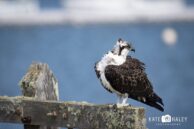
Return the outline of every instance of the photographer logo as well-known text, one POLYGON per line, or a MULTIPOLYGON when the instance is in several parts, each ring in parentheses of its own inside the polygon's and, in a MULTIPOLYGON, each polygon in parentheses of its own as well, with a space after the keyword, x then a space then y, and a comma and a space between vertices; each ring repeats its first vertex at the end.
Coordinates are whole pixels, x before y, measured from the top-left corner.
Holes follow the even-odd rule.
POLYGON ((186 123, 188 121, 188 117, 182 116, 174 116, 167 114, 166 115, 162 115, 161 117, 154 116, 156 117, 148 117, 148 122, 153 123, 157 125, 163 125, 176 126, 186 123))
POLYGON ((171 122, 171 117, 168 113, 167 115, 165 115, 161 117, 161 121, 162 123, 171 122))

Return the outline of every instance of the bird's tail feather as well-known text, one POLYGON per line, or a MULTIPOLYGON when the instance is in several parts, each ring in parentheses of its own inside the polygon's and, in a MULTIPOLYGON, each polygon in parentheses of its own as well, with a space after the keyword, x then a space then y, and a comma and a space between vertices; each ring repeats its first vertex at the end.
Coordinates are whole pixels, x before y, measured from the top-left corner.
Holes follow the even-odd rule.
POLYGON ((162 99, 156 94, 154 93, 152 97, 148 97, 146 102, 144 103, 146 104, 156 108, 161 111, 163 112, 164 110, 163 106, 164 106, 162 99))
MULTIPOLYGON (((152 96, 150 97, 145 98, 147 99, 147 102, 145 104, 149 105, 158 109, 161 111, 164 111, 163 105, 164 106, 162 99, 155 93, 153 92, 152 96)), ((147 81, 149 82, 147 82, 150 87, 153 87, 150 81, 148 79, 147 81)))
POLYGON ((148 97, 147 96, 146 101, 141 100, 141 102, 153 107, 154 107, 159 110, 163 112, 164 110, 163 106, 164 106, 162 99, 156 94, 154 93, 152 97, 148 97))
MULTIPOLYGON (((155 107, 157 109, 163 112, 164 111, 164 108, 159 104, 157 102, 154 101, 147 100, 147 102, 145 102, 145 104, 149 105, 149 106, 155 107)), ((143 103, 144 103, 144 102, 143 103)))
POLYGON ((159 103, 163 106, 164 106, 162 99, 156 94, 154 92, 153 97, 154 101, 158 102, 159 103))

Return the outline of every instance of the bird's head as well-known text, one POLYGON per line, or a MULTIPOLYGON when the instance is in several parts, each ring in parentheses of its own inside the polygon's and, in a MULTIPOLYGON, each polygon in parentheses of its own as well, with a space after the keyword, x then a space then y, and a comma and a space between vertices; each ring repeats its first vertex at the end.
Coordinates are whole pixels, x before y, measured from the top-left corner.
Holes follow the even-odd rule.
POLYGON ((128 43, 128 42, 123 40, 120 38, 119 38, 116 43, 116 44, 112 50, 112 53, 119 56, 127 56, 129 52, 130 51, 136 52, 135 51, 135 50, 132 46, 132 45, 128 43))

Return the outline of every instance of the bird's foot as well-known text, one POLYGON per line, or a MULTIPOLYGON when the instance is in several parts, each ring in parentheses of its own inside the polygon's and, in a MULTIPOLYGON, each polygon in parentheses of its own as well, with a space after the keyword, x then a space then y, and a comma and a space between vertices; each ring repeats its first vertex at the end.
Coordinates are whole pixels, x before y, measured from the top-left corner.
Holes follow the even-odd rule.
POLYGON ((130 105, 127 103, 117 103, 116 105, 118 108, 128 106, 130 105))

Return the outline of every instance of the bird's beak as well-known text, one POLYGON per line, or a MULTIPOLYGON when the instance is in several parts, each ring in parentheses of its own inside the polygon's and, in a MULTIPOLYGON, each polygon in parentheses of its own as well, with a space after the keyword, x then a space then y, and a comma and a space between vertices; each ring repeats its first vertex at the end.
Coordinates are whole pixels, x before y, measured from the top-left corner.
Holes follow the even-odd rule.
POLYGON ((135 50, 136 49, 132 48, 131 51, 135 52, 135 50))

